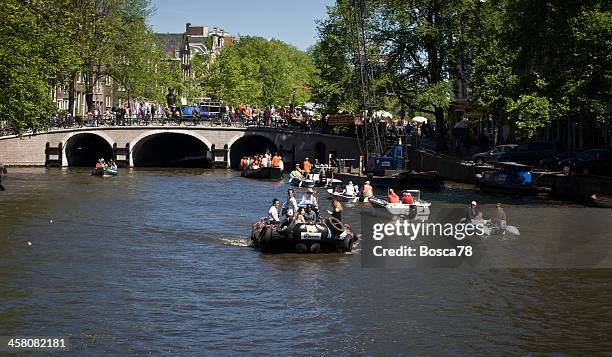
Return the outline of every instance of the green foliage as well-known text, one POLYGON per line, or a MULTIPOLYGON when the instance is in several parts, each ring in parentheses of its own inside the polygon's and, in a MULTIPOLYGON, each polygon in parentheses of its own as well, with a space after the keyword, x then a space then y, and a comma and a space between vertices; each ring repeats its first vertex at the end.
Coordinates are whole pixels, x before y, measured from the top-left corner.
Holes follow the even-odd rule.
POLYGON ((578 115, 580 119, 589 120, 596 124, 604 121, 604 106, 610 99, 612 80, 610 64, 612 60, 612 17, 609 2, 595 0, 585 1, 573 1, 557 0, 545 2, 500 0, 484 3, 472 13, 469 34, 474 40, 470 44, 474 53, 473 100, 484 110, 494 113, 497 120, 508 120, 515 125, 517 138, 533 138, 537 130, 556 120, 563 120, 578 115))
MULTIPOLYGON (((293 92, 291 86, 297 85, 304 86, 311 83, 314 73, 314 65, 307 54, 280 41, 274 40, 269 41, 262 38, 245 36, 231 46, 227 46, 222 49, 220 55, 211 62, 209 71, 203 77, 204 92, 210 96, 236 105, 241 102, 264 106, 272 104, 283 105, 291 102, 293 92)), ((302 103, 310 99, 310 94, 308 90, 298 89, 294 92, 296 103, 302 103)))
POLYGON ((37 129, 41 118, 46 117, 54 110, 50 96, 53 85, 69 85, 78 72, 84 73, 86 92, 91 94, 96 82, 110 74, 119 84, 135 95, 143 95, 151 98, 160 96, 160 84, 164 78, 164 71, 159 71, 162 51, 154 44, 152 32, 146 25, 146 19, 152 12, 149 0, 4 0, 3 5, 3 19, 0 23, 0 84, 0 116, 13 124, 21 131, 26 127, 37 129))

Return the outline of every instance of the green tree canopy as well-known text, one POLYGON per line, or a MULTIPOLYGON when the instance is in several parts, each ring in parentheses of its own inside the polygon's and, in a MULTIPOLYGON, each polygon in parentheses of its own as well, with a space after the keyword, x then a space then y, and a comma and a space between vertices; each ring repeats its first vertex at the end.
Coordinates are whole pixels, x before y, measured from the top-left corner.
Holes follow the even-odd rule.
MULTIPOLYGON (((237 104, 241 102, 254 104, 261 107, 273 104, 282 105, 292 102, 292 86, 306 86, 311 83, 315 70, 314 64, 308 55, 294 47, 277 40, 268 40, 258 37, 245 36, 232 45, 224 47, 219 55, 211 62, 209 71, 202 80, 205 91, 209 96, 220 99, 228 103, 237 104)), ((311 95, 308 90, 297 89, 295 93, 295 99, 297 103, 308 101, 311 95)))

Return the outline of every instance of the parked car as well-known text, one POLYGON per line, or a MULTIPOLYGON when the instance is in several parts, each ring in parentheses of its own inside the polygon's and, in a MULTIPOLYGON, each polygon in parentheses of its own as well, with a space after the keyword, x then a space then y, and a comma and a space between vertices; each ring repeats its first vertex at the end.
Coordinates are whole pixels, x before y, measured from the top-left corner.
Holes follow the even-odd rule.
POLYGON ((604 149, 595 149, 591 150, 588 150, 577 156, 575 160, 563 164, 563 168, 564 172, 574 172, 589 175, 612 176, 612 150, 604 149))
POLYGON ((488 151, 480 153, 473 155, 473 160, 476 164, 491 163, 499 161, 500 157, 509 152, 515 150, 518 145, 514 144, 507 144, 505 145, 499 145, 495 147, 488 151))
POLYGON ((543 159, 540 161, 539 166, 540 168, 554 171, 563 171, 563 163, 567 160, 571 160, 576 158, 580 153, 579 151, 564 151, 543 159))
POLYGON ((556 153, 555 147, 553 143, 545 142, 531 142, 518 145, 516 149, 504 154, 500 157, 499 161, 507 161, 534 165, 539 163, 543 159, 551 156, 556 153))

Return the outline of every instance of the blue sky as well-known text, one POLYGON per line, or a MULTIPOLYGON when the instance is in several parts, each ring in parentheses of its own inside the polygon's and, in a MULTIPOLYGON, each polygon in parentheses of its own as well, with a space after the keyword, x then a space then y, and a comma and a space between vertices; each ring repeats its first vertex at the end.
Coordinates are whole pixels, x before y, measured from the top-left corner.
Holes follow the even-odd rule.
POLYGON ((182 33, 185 29, 185 23, 189 22, 193 25, 201 25, 208 26, 211 31, 213 27, 223 28, 232 35, 255 35, 267 38, 275 38, 293 45, 303 50, 314 44, 316 35, 315 20, 326 18, 326 6, 334 4, 334 0, 220 0, 216 1, 206 0, 151 0, 157 11, 149 21, 154 31, 164 33, 182 33))

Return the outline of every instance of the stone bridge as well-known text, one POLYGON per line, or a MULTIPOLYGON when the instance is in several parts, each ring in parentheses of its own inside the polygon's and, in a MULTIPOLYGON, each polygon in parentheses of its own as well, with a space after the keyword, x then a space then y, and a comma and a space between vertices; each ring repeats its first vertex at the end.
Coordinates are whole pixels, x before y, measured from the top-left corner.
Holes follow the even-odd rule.
POLYGON ((56 130, 19 137, 15 136, 0 137, 0 162, 9 165, 93 166, 97 158, 103 157, 107 160, 113 157, 122 166, 167 166, 236 167, 241 157, 263 152, 267 150, 281 153, 285 163, 301 162, 304 157, 317 158, 323 163, 327 163, 329 154, 342 158, 358 159, 359 155, 359 146, 356 139, 346 137, 273 128, 194 127, 145 126, 147 127, 90 127, 56 130))

